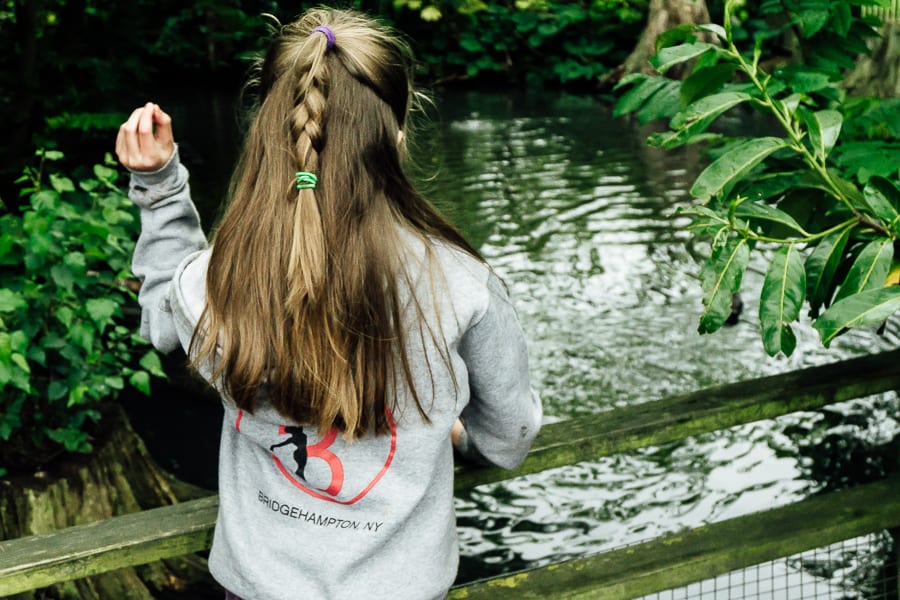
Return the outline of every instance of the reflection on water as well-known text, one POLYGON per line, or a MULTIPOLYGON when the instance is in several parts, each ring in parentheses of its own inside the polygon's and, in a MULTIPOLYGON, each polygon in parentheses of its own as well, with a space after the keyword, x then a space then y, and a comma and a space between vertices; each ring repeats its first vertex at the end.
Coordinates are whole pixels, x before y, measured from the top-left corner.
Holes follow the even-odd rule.
MULTIPOLYGON (((798 327, 798 349, 791 358, 770 359, 763 351, 758 335, 757 300, 764 267, 757 258, 746 275, 742 322, 708 337, 696 334, 701 301, 696 264, 676 209, 689 203, 685 191, 699 170, 698 156, 690 151, 662 153, 643 144, 648 131, 611 117, 608 108, 588 96, 512 96, 472 93, 438 98, 439 118, 419 136, 418 161, 433 177, 423 185, 425 193, 449 214, 507 282, 529 339, 534 383, 543 396, 548 422, 593 413, 680 393, 895 347, 895 341, 856 331, 839 339, 830 351, 823 349, 810 326, 798 327)), ((462 549, 461 581, 592 553, 676 530, 792 502, 820 490, 880 476, 878 452, 899 430, 897 397, 891 395, 703 435, 684 441, 579 464, 473 490, 457 500, 462 549)), ((196 196, 213 199, 223 194, 234 141, 228 136, 211 139, 202 132, 211 126, 188 107, 186 146, 196 196), (196 164, 204 156, 215 164, 196 164)), ((201 210, 208 225, 218 202, 207 200, 201 210)))
MULTIPOLYGON (((430 197, 452 215, 508 284, 531 343, 532 370, 550 420, 558 420, 740 380, 894 347, 892 342, 863 331, 846 336, 830 351, 822 349, 812 328, 800 326, 798 349, 790 359, 771 359, 763 352, 757 331, 756 300, 765 266, 757 259, 745 279, 743 322, 709 337, 696 334, 702 297, 684 227, 686 221, 674 212, 689 202, 685 191, 698 171, 697 156, 689 153, 660 153, 642 144, 647 133, 611 116, 607 108, 585 97, 503 97, 477 93, 440 99, 441 119, 432 134, 437 177, 426 188, 430 197)), ((795 501, 828 486, 830 477, 865 479, 865 470, 848 457, 845 470, 824 456, 839 438, 845 447, 865 448, 856 457, 871 457, 898 432, 896 397, 848 403, 832 410, 790 416, 572 466, 478 489, 458 499, 458 512, 464 556, 461 580, 575 557, 711 521, 725 519, 795 501)))

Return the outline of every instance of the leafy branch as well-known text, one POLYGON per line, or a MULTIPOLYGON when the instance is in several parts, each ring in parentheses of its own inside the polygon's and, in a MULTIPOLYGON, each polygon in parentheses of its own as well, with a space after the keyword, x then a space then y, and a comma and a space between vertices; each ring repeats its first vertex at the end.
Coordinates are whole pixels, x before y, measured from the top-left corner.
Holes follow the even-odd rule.
MULTIPOLYGON (((705 295, 699 330, 707 334, 720 328, 730 314, 730 297, 739 291, 750 252, 767 247, 769 263, 759 301, 762 340, 768 354, 791 354, 797 344, 791 327, 807 302, 810 315, 826 346, 839 333, 884 317, 900 295, 900 286, 884 287, 893 266, 894 246, 900 232, 900 168, 890 161, 877 172, 853 171, 846 162, 832 158, 841 151, 842 133, 861 130, 853 121, 862 115, 847 108, 852 102, 838 85, 840 69, 831 77, 804 63, 767 73, 761 66, 763 39, 758 38, 749 56, 736 47, 732 24, 736 2, 728 0, 723 25, 682 26, 661 36, 661 46, 649 62, 662 75, 678 64, 690 64, 689 76, 679 82, 656 76, 634 75, 623 79, 619 88, 629 88, 617 101, 616 114, 636 114, 641 121, 668 116, 670 130, 650 136, 649 144, 669 150, 694 143, 704 143, 714 159, 698 176, 689 190, 696 203, 682 212, 694 217, 690 229, 696 237, 710 239, 710 254, 700 272, 705 295), (729 138, 711 128, 720 115, 742 106, 752 108, 777 124, 785 137, 744 135, 729 138), (697 40, 698 33, 717 36, 722 45, 697 40)), ((802 36, 845 36, 848 47, 857 48, 865 27, 856 27, 847 1, 830 2, 830 12, 797 9, 786 26, 797 26, 802 36)), ((814 52, 803 52, 808 60, 818 60, 814 52)))

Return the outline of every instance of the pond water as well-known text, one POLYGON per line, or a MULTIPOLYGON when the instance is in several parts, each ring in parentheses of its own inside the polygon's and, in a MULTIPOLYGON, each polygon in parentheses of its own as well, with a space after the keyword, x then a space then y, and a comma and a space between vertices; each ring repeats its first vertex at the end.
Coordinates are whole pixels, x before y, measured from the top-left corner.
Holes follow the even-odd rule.
MULTIPOLYGON (((689 204, 686 191, 701 165, 695 152, 662 153, 644 145, 647 129, 611 116, 610 108, 591 96, 519 95, 472 92, 438 96, 436 118, 419 133, 415 154, 423 172, 432 175, 423 185, 424 193, 449 214, 508 284, 528 338, 534 383, 543 397, 547 421, 555 421, 694 390, 896 347, 896 336, 879 337, 870 332, 851 332, 826 351, 810 326, 798 327, 798 348, 791 358, 772 359, 765 354, 758 336, 757 299, 764 267, 757 259, 745 277, 744 310, 739 324, 705 337, 696 333, 702 295, 696 276, 699 269, 677 208, 689 204)), ((461 581, 597 552, 680 529, 793 502, 825 488, 879 476, 878 450, 899 432, 897 397, 891 394, 741 427, 483 487, 459 496, 457 504, 462 547, 461 581)), ((207 226, 215 214, 235 145, 232 104, 220 98, 187 104, 181 95, 175 108, 176 128, 207 226)), ((167 467, 209 487, 217 436, 212 435, 201 458, 195 441, 182 445, 168 423, 168 435, 146 432, 167 467)), ((190 427, 218 428, 218 416, 212 412, 209 427, 187 417, 190 427)), ((754 126, 748 121, 729 124, 736 127, 754 126)))

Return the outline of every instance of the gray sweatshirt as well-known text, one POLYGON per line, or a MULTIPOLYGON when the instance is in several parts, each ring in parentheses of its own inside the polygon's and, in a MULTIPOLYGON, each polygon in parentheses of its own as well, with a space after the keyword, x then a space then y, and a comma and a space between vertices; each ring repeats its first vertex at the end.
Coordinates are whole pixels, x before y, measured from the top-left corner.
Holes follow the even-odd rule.
MULTIPOLYGON (((262 398, 253 414, 240 410, 222 393, 225 410, 220 444, 219 473, 220 506, 209 563, 210 571, 222 586, 246 600, 325 599, 428 599, 442 597, 454 581, 459 559, 453 500, 453 455, 449 432, 457 416, 465 423, 470 448, 495 465, 512 469, 520 464, 541 426, 541 404, 530 388, 524 337, 505 290, 490 269, 456 248, 434 242, 437 269, 426 268, 424 243, 409 235, 407 269, 414 281, 400 292, 417 296, 429 328, 445 338, 452 370, 428 333, 408 335, 408 354, 416 388, 432 423, 426 424, 419 415, 405 386, 400 387, 390 435, 368 436, 349 443, 333 431, 320 436, 314 427, 285 420, 262 398)), ((189 192, 187 169, 179 163, 177 149, 171 160, 157 172, 132 173, 130 197, 141 209, 142 231, 135 250, 133 271, 143 282, 139 298, 142 309, 141 334, 163 352, 187 347, 205 304, 205 279, 210 252, 189 192)), ((408 310, 406 332, 419 332, 414 309, 408 310)))

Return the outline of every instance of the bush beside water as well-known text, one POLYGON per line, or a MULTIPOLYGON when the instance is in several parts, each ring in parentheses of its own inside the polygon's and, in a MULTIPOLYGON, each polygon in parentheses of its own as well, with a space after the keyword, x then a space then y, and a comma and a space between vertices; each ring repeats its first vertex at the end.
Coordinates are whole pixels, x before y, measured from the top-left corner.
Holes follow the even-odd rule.
POLYGON ((139 228, 137 210, 120 188, 119 175, 111 156, 73 179, 49 167, 63 155, 55 151, 38 151, 39 166, 27 168, 17 183, 27 201, 16 211, 0 215, 0 424, 0 473, 40 466, 62 452, 91 452, 91 428, 100 418, 99 403, 114 398, 128 384, 149 395, 150 375, 163 376, 158 355, 137 335, 136 281, 130 280, 130 261, 139 228))

